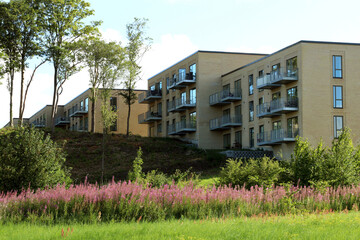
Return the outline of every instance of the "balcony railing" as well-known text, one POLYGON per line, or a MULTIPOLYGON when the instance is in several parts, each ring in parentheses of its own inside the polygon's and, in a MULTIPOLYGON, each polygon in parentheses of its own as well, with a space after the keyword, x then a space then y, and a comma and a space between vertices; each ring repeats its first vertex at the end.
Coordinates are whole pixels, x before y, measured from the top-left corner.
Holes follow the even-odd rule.
POLYGON ((228 90, 224 90, 211 95, 210 94, 209 101, 210 106, 221 105, 229 104, 234 101, 238 101, 242 99, 242 97, 241 90, 233 90, 235 91, 228 90))
POLYGON ((285 129, 278 129, 266 132, 258 133, 257 136, 257 144, 258 146, 271 145, 275 145, 288 142, 294 142, 296 138, 299 134, 299 129, 297 128, 290 131, 286 131, 285 129))
POLYGON ((175 101, 175 105, 176 109, 181 111, 182 110, 186 110, 187 108, 191 108, 196 107, 196 98, 189 99, 185 99, 179 98, 181 99, 176 99, 175 101))
POLYGON ((169 112, 173 112, 176 110, 176 106, 175 102, 177 101, 171 101, 167 103, 167 111, 169 112))
POLYGON ((40 121, 33 121, 30 125, 36 128, 44 128, 46 125, 46 120, 42 120, 40 121))
POLYGON ((138 115, 138 123, 140 124, 144 124, 154 122, 162 119, 162 114, 157 112, 148 111, 148 112, 138 115))
POLYGON ((68 116, 73 117, 80 117, 88 113, 88 107, 86 106, 79 106, 81 107, 76 106, 70 110, 70 115, 68 116))
POLYGON ((176 76, 175 78, 170 79, 170 84, 169 89, 178 89, 186 87, 188 85, 192 84, 196 82, 196 76, 191 72, 187 73, 185 73, 177 75, 176 76))
POLYGON ((242 125, 242 116, 234 116, 232 117, 227 115, 225 116, 224 116, 210 120, 209 124, 210 128, 211 131, 220 130, 224 130, 229 129, 232 127, 237 127, 242 125))
POLYGON ((64 126, 70 124, 70 117, 58 117, 55 121, 55 126, 64 126))
POLYGON ((298 98, 296 97, 292 97, 294 98, 288 99, 282 98, 274 100, 269 103, 264 103, 257 106, 257 117, 267 117, 278 116, 284 113, 298 111, 298 98))
POLYGON ((180 121, 180 122, 175 123, 175 125, 173 124, 169 125, 168 130, 168 134, 171 135, 183 135, 187 133, 195 132, 196 130, 196 121, 192 121, 188 122, 184 121, 180 121))
POLYGON ((161 99, 162 97, 162 91, 160 90, 149 90, 140 94, 139 93, 138 99, 139 103, 149 103, 156 100, 157 99, 161 99))
POLYGON ((261 77, 257 77, 257 88, 260 89, 269 89, 281 86, 281 84, 284 84, 298 80, 298 71, 297 69, 291 70, 287 70, 284 68, 280 68, 279 70, 270 72, 270 74, 267 74, 261 77))

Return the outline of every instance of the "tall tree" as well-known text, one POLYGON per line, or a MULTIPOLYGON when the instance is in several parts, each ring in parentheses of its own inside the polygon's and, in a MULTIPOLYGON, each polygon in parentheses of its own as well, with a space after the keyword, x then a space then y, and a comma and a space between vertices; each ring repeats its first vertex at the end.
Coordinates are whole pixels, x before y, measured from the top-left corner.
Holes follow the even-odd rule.
POLYGON ((139 64, 144 54, 149 50, 151 41, 152 39, 146 36, 145 30, 146 24, 148 20, 144 19, 134 18, 134 21, 126 26, 128 43, 125 48, 126 56, 126 61, 125 70, 126 68, 125 80, 123 81, 124 89, 120 94, 124 99, 125 104, 128 106, 127 127, 126 135, 129 136, 129 130, 131 109, 131 105, 134 104, 137 99, 137 96, 134 90, 137 82, 140 78, 141 71, 141 67, 139 64))
POLYGON ((91 132, 95 132, 95 112, 96 104, 98 97, 98 91, 100 84, 105 88, 110 88, 114 81, 120 77, 123 71, 123 62, 124 52, 119 43, 113 42, 108 43, 101 39, 97 37, 83 41, 82 47, 83 61, 88 70, 90 77, 89 81, 91 89, 91 95, 89 98, 91 101, 91 132))
POLYGON ((63 88, 63 85, 70 76, 79 70, 79 66, 76 61, 77 47, 77 41, 82 37, 95 31, 100 22, 95 22, 90 25, 86 25, 83 21, 85 18, 94 14, 93 10, 89 9, 90 5, 88 2, 81 0, 38 0, 40 3, 40 9, 42 22, 41 26, 44 32, 44 36, 45 54, 53 64, 54 71, 53 82, 53 97, 52 112, 51 116, 52 120, 52 129, 54 132, 54 126, 55 116, 57 112, 57 104, 63 88))
POLYGON ((13 126, 13 97, 14 81, 15 73, 19 68, 18 60, 19 58, 19 53, 17 47, 17 43, 20 37, 20 33, 19 29, 16 24, 17 15, 16 17, 15 9, 11 7, 11 3, 0 2, 0 48, 3 52, 5 57, 2 58, 4 62, 4 69, 3 73, 7 74, 7 87, 9 91, 10 95, 10 112, 9 110, 10 118, 10 126, 13 126))

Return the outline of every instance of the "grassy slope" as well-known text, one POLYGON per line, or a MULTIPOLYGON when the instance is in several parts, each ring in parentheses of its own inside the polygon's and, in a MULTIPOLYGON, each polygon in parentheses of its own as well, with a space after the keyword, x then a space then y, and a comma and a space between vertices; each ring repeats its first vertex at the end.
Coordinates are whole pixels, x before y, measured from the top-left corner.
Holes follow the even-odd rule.
POLYGON ((70 230, 66 239, 139 239, 144 240, 149 239, 177 239, 181 240, 220 239, 321 239, 358 239, 360 235, 360 212, 351 212, 347 214, 343 213, 339 213, 323 215, 288 216, 282 217, 258 218, 243 218, 220 220, 194 221, 187 220, 183 221, 175 221, 151 223, 120 223, 64 226, 60 225, 51 226, 23 224, 15 225, 2 225, 0 229, 0 239, 64 239, 61 234, 63 228, 66 234, 68 227, 70 230))
MULTIPOLYGON (((127 138, 122 135, 109 135, 106 152, 105 165, 105 179, 110 180, 114 176, 116 180, 125 179, 134 159, 136 156, 138 148, 141 147, 143 151, 143 158, 144 162, 143 167, 144 173, 155 168, 166 173, 173 173, 177 168, 184 171, 191 167, 196 172, 205 172, 212 168, 219 166, 219 162, 223 161, 225 158, 215 152, 208 153, 188 146, 178 140, 166 138, 149 138, 137 136, 131 136, 127 138)), ((86 175, 90 182, 100 181, 101 172, 102 134, 96 134, 62 131, 57 131, 53 139, 60 143, 66 140, 65 149, 67 153, 67 166, 72 167, 72 177, 75 183, 83 182, 86 175)))

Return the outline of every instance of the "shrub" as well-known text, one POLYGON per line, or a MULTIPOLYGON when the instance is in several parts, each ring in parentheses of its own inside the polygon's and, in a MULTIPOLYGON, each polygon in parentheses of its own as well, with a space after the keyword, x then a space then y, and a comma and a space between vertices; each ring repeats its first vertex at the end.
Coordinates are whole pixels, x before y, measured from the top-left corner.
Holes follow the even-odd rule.
POLYGON ((69 169, 64 166, 65 160, 65 154, 61 147, 60 147, 50 139, 50 136, 45 136, 43 132, 33 128, 5 128, 0 131, 0 190, 5 192, 13 190, 19 190, 29 187, 33 189, 42 188, 46 186, 53 186, 59 183, 69 183, 71 182, 69 169))
POLYGON ((131 170, 129 171, 128 176, 129 180, 134 181, 140 181, 143 179, 144 175, 142 171, 142 166, 143 162, 142 157, 142 150, 140 146, 137 152, 137 156, 133 162, 133 166, 131 170))
POLYGON ((234 186, 238 185, 241 186, 245 185, 248 189, 249 188, 256 185, 260 186, 269 187, 280 182, 280 174, 286 170, 282 167, 281 167, 278 161, 270 159, 265 156, 260 159, 250 159, 247 161, 240 159, 228 159, 225 167, 221 167, 220 178, 220 185, 226 185, 231 184, 234 186))

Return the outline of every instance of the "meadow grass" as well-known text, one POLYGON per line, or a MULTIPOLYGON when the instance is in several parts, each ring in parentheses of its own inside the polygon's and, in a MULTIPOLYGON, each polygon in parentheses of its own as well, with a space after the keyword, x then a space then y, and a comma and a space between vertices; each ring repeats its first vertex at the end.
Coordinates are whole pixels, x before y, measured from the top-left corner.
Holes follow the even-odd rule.
POLYGON ((193 220, 181 220, 161 221, 152 223, 146 222, 91 224, 51 225, 43 225, 39 224, 33 225, 28 223, 12 224, 5 224, 0 226, 0 239, 100 239, 139 239, 143 240, 150 239, 168 239, 189 240, 218 239, 226 240, 229 239, 337 239, 359 239, 360 233, 360 212, 342 213, 314 214, 260 217, 225 219, 193 220))

